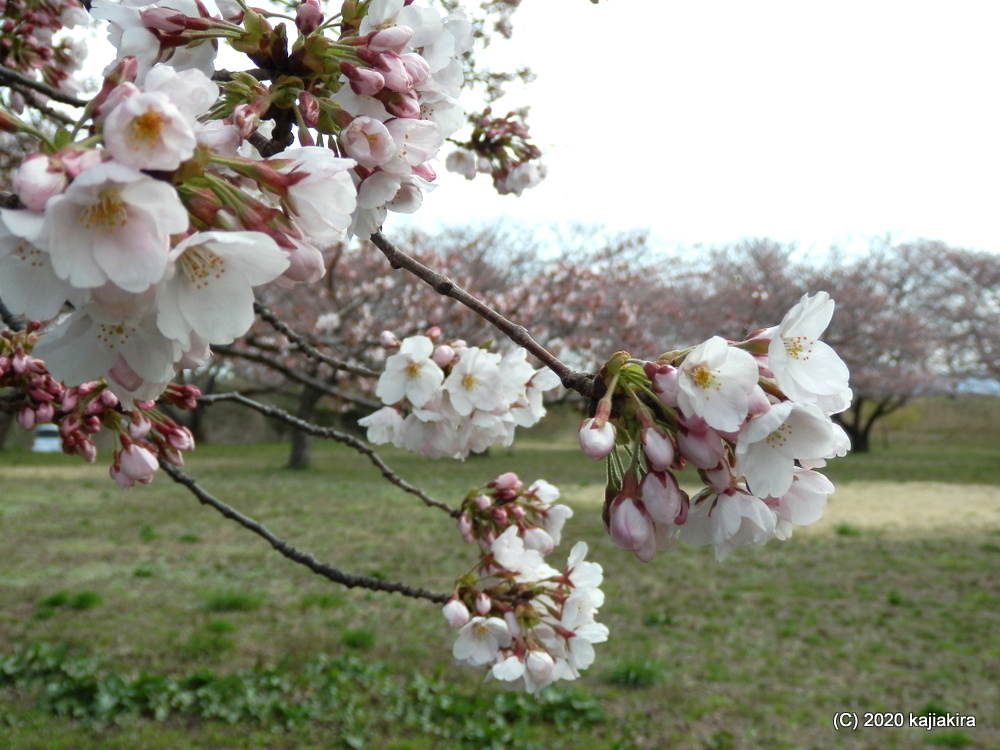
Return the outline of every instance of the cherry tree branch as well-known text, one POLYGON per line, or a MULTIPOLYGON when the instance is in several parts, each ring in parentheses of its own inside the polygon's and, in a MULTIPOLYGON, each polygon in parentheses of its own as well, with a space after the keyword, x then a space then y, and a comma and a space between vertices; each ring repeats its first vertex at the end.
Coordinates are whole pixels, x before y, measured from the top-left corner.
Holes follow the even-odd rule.
POLYGON ((258 316, 267 322, 276 330, 281 333, 300 349, 306 356, 328 365, 334 369, 365 377, 378 378, 381 373, 331 357, 318 350, 281 320, 271 309, 261 302, 254 302, 254 309, 258 316))
POLYGON ((237 392, 219 394, 203 395, 198 400, 202 403, 210 403, 229 401, 246 406, 266 416, 285 423, 313 436, 329 439, 345 444, 367 457, 388 481, 406 492, 416 496, 429 507, 435 507, 446 512, 451 516, 457 518, 461 511, 441 501, 432 498, 420 489, 404 480, 389 467, 374 450, 355 437, 332 428, 320 426, 299 418, 280 408, 252 400, 237 392))
POLYGON ((72 106, 81 108, 86 106, 87 102, 65 93, 49 85, 31 78, 13 69, 0 65, 0 83, 5 83, 12 86, 16 85, 33 89, 56 101, 72 106))
POLYGON ((238 358, 264 365, 270 369, 280 373, 289 379, 299 383, 322 391, 325 395, 364 407, 377 409, 384 405, 374 400, 348 394, 333 387, 328 383, 320 379, 303 373, 292 367, 284 365, 277 359, 255 350, 242 348, 231 345, 217 345, 212 348, 215 354, 227 357, 238 358))
POLYGON ((369 238, 387 258, 394 269, 405 269, 427 284, 439 294, 456 300, 496 327, 512 341, 527 350, 559 377, 564 387, 577 392, 588 398, 599 398, 602 394, 602 385, 598 378, 592 374, 574 371, 532 338, 527 329, 514 323, 495 310, 460 287, 445 276, 432 270, 398 248, 380 232, 376 232, 369 238))
POLYGON ((258 521, 247 516, 203 489, 194 478, 186 474, 172 464, 161 461, 160 466, 176 482, 186 487, 201 503, 212 507, 225 517, 234 521, 264 539, 279 553, 288 559, 307 568, 316 574, 348 588, 361 587, 370 590, 401 594, 408 597, 425 599, 442 604, 448 601, 450 594, 432 592, 398 582, 387 581, 371 577, 347 573, 317 560, 314 556, 295 547, 274 534, 258 521))
POLYGON ((14 314, 6 306, 0 298, 0 318, 7 327, 12 331, 16 332, 22 330, 24 327, 24 321, 22 317, 14 314))

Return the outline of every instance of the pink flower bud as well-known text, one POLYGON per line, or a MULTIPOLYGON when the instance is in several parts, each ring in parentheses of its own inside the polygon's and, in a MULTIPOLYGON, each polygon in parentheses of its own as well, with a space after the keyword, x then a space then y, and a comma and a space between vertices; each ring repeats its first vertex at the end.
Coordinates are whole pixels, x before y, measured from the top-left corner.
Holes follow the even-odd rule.
POLYGON ((119 459, 122 472, 131 479, 143 483, 148 483, 152 481, 153 475, 158 468, 159 464, 154 454, 144 447, 133 444, 128 444, 120 450, 119 459))
POLYGON ((380 335, 380 343, 383 348, 388 349, 395 349, 401 346, 400 340, 390 331, 383 331, 380 335))
POLYGON ((478 613, 483 616, 488 615, 492 608, 491 600, 484 592, 480 592, 477 596, 475 606, 478 613))
POLYGON ((668 437, 658 430, 653 428, 648 428, 642 432, 641 439, 645 456, 650 468, 659 471, 663 471, 667 469, 674 463, 675 451, 673 443, 668 437))
POLYGON ((420 103, 416 95, 410 91, 404 92, 397 92, 389 91, 380 99, 389 113, 395 117, 411 119, 418 119, 420 115, 420 103))
POLYGON ((143 440, 149 432, 152 426, 152 422, 145 415, 138 411, 131 413, 128 428, 129 436, 134 440, 143 440))
POLYGON ((771 403, 767 395, 759 385, 754 385, 749 395, 748 402, 748 416, 751 417, 767 412, 771 407, 771 403))
POLYGON ((323 21, 323 15, 318 0, 303 0, 296 9, 295 23, 298 30, 301 34, 309 34, 316 30, 323 21))
POLYGON ((35 411, 36 422, 41 423, 46 423, 51 422, 55 414, 55 410, 53 404, 50 402, 46 402, 38 405, 35 411))
POLYGON ((456 360, 456 354, 454 349, 450 346, 443 344, 435 348, 431 359, 441 368, 443 369, 451 365, 456 360))
POLYGON ((468 609, 462 602, 457 599, 451 599, 443 608, 443 614, 445 618, 452 627, 458 629, 465 625, 470 620, 470 614, 468 609))
POLYGON ((689 461, 696 466, 703 469, 711 469, 718 465, 725 457, 724 447, 720 436, 713 429, 707 428, 703 433, 687 429, 681 429, 677 435, 677 446, 682 455, 689 461))
POLYGON ((409 53, 401 56, 401 60, 404 67, 413 87, 420 86, 431 78, 432 73, 429 65, 423 56, 415 53, 409 53))
POLYGON ((174 424, 169 430, 164 430, 167 442, 173 449, 180 451, 190 451, 194 449, 195 445, 194 439, 191 432, 188 428, 179 426, 174 424))
POLYGON ((472 527, 471 520, 468 514, 463 512, 459 517, 457 524, 458 529, 463 540, 467 543, 471 543, 474 539, 472 531, 472 527))
POLYGON ((487 485, 490 487, 499 490, 512 490, 516 493, 524 485, 515 472, 505 472, 487 485))
POLYGON ((67 175, 58 163, 43 154, 32 154, 23 161, 14 176, 13 186, 21 201, 31 211, 42 211, 50 198, 63 192, 68 183, 67 175))
POLYGON ((340 63, 340 71, 347 77, 353 92, 360 96, 376 96, 385 86, 385 81, 382 75, 378 72, 369 68, 363 68, 345 61, 340 63))
POLYGON ((375 61, 375 68, 382 76, 385 88, 395 92, 402 93, 412 91, 413 83, 405 68, 401 57, 397 54, 390 52, 383 52, 378 55, 375 61))
POLYGON ((474 502, 477 507, 481 510, 485 510, 491 506, 492 502, 491 498, 484 494, 480 494, 475 497, 474 502))
POLYGON ((734 487, 736 478, 733 474, 732 469, 726 461, 721 461, 717 466, 710 469, 702 469, 702 476, 707 486, 711 488, 714 492, 721 494, 728 492, 734 487))
POLYGON ((621 549, 631 551, 641 562, 649 562, 656 554, 656 542, 653 522, 642 503, 631 497, 625 497, 614 503, 611 508, 609 531, 612 542, 621 549))
POLYGON ((391 27, 374 32, 370 37, 368 41, 368 48, 377 52, 391 51, 400 55, 414 34, 413 29, 407 26, 396 25, 391 27))
POLYGON ((593 417, 582 422, 578 435, 581 448, 587 457, 597 460, 605 459, 614 448, 616 435, 614 426, 608 422, 600 422, 593 417))
POLYGON ((187 16, 179 11, 168 8, 161 7, 159 8, 152 8, 140 11, 139 16, 143 26, 172 34, 183 32, 187 27, 187 16))
POLYGON ((662 365, 652 378, 652 390, 656 393, 659 400, 666 406, 673 408, 677 408, 678 404, 679 384, 679 371, 674 367, 670 365, 662 365))
POLYGON ((681 511, 686 495, 679 487, 676 478, 671 472, 648 472, 643 478, 640 484, 640 497, 645 508, 650 517, 656 525, 664 526, 674 523, 676 518, 681 511))
POLYGON ((21 427, 26 430, 32 430, 36 423, 36 415, 34 410, 30 406, 26 405, 19 409, 16 416, 16 420, 21 427))
POLYGON ((293 239, 294 249, 288 250, 288 255, 290 263, 289 267, 280 278, 297 283, 314 283, 323 277, 326 272, 326 264, 321 252, 313 245, 301 240, 293 239))
POLYGON ((109 474, 118 484, 121 489, 128 489, 134 486, 135 480, 125 474, 121 466, 113 464, 109 469, 109 474))
POLYGON ((302 113, 305 124, 309 127, 315 127, 318 121, 320 113, 320 105, 318 99, 309 92, 303 91, 299 93, 298 102, 299 108, 302 113))

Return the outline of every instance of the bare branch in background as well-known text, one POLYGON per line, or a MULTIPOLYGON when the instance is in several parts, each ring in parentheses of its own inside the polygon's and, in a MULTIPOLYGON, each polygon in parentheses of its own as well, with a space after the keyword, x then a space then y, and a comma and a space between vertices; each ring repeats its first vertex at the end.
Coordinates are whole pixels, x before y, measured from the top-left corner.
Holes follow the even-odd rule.
POLYGON ((453 517, 457 517, 460 511, 441 501, 435 500, 418 488, 405 481, 388 466, 376 452, 357 438, 332 428, 319 426, 298 418, 282 409, 255 401, 238 392, 215 394, 199 397, 201 403, 212 403, 225 401, 237 403, 250 408, 266 416, 285 423, 311 435, 333 440, 347 445, 369 458, 387 480, 401 489, 420 498, 426 505, 443 510, 453 517))
POLYGON ((382 580, 377 578, 347 573, 317 560, 312 555, 297 548, 275 535, 259 522, 245 515, 203 489, 194 478, 184 473, 177 467, 169 463, 161 462, 161 467, 176 482, 186 487, 203 503, 212 507, 225 517, 234 521, 267 541, 275 550, 288 559, 305 567, 322 577, 350 588, 360 587, 375 591, 395 593, 414 598, 424 599, 442 604, 448 601, 450 594, 433 592, 401 583, 382 580))
POLYGON ((72 106, 82 108, 86 106, 87 102, 65 93, 58 89, 4 66, 0 65, 0 82, 12 86, 26 87, 42 93, 51 99, 72 106))
POLYGON ((342 370, 359 376, 378 378, 381 373, 331 357, 321 352, 306 341, 304 337, 295 332, 286 324, 267 306, 260 302, 254 302, 254 309, 257 314, 283 335, 308 357, 328 365, 336 370, 342 370))

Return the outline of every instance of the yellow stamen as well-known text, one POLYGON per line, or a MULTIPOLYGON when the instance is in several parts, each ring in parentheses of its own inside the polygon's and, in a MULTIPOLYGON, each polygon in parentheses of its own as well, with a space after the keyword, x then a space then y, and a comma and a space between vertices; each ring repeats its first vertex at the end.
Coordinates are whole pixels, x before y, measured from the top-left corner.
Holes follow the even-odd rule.
POLYGON ((132 120, 129 134, 130 140, 134 142, 135 150, 146 147, 159 140, 164 126, 168 119, 156 109, 151 107, 142 114, 132 120))
POLYGON ((204 244, 188 248, 183 252, 178 260, 178 264, 187 276, 192 285, 199 290, 204 288, 211 282, 212 278, 220 279, 226 270, 223 259, 210 250, 204 244))
POLYGON ((79 215, 79 221, 88 229, 97 233, 103 232, 110 234, 127 223, 128 219, 125 203, 120 199, 118 190, 111 188, 107 188, 100 192, 99 201, 83 209, 79 215))

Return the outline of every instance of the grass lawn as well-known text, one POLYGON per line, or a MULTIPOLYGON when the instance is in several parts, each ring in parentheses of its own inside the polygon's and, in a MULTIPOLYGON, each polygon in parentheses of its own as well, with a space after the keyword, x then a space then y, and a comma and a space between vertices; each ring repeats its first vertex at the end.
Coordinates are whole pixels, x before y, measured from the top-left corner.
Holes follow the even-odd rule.
MULTIPOLYGON (((612 631, 584 680, 550 693, 547 714, 523 697, 483 683, 481 673, 451 664, 452 633, 433 604, 339 588, 299 568, 159 475, 153 485, 121 493, 102 468, 59 455, 0 452, 0 642, 0 748, 302 748, 367 747, 404 749, 466 747, 751 749, 756 748, 1000 748, 1000 409, 996 399, 921 402, 874 441, 874 453, 833 462, 828 472, 838 486, 826 520, 785 542, 739 551, 721 564, 706 550, 677 547, 644 565, 609 544, 598 516, 604 468, 581 457, 563 423, 526 435, 515 450, 460 462, 429 462, 392 450, 384 454, 399 474, 453 505, 471 488, 507 470, 556 483, 575 510, 552 564, 561 564, 574 539, 584 539, 605 569, 606 602, 599 617, 612 631), (976 717, 976 728, 872 728, 835 732, 831 720, 837 712, 947 713, 976 717), (198 703, 198 716, 181 709, 198 703)), ((185 467, 212 492, 318 558, 349 571, 395 579, 442 591, 476 560, 447 518, 381 481, 365 460, 335 446, 316 445, 312 471, 286 471, 284 445, 201 446, 185 467)))

